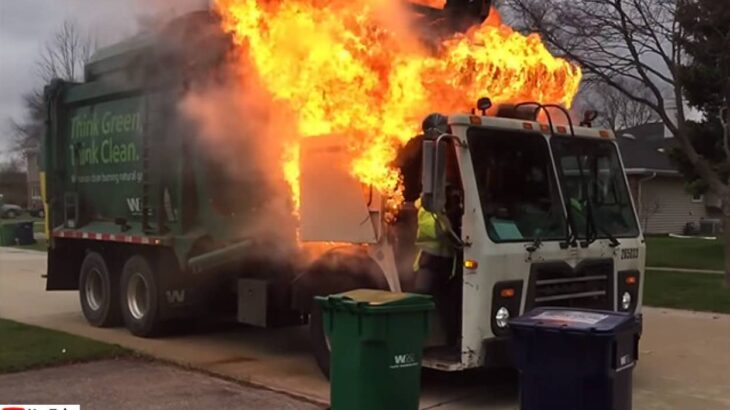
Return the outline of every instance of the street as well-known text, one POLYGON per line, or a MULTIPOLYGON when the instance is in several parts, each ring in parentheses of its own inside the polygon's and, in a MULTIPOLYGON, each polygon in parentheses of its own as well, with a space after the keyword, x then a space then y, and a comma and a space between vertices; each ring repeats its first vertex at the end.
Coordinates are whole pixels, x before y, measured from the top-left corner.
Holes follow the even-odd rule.
MULTIPOLYGON (((183 332, 158 339, 144 339, 133 337, 124 328, 100 329, 87 325, 80 311, 77 292, 62 292, 48 293, 44 291, 45 254, 39 252, 0 248, 0 317, 63 331, 121 345, 160 359, 168 361, 326 405, 328 398, 328 382, 321 376, 309 352, 307 328, 275 329, 258 329, 236 325, 212 325, 208 328, 183 332)), ((686 409, 717 410, 730 408, 730 383, 727 376, 730 360, 727 348, 730 344, 730 315, 713 314, 650 308, 644 308, 644 330, 640 350, 640 361, 634 373, 634 408, 641 410, 666 409, 686 409)), ((423 409, 517 409, 516 376, 508 370, 475 374, 451 375, 426 373, 421 404, 423 409)))
POLYGON ((118 359, 48 368, 15 374, 0 375, 0 402, 4 403, 8 400, 23 403, 51 403, 80 404, 83 409, 146 409, 165 410, 223 408, 282 410, 318 410, 319 406, 266 390, 253 388, 203 374, 157 363, 131 359, 118 359))

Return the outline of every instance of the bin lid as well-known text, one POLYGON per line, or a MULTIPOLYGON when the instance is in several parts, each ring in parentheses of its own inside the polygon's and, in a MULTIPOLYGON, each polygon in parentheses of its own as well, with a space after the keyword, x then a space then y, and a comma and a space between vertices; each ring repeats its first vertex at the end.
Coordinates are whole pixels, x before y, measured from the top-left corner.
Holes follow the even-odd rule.
POLYGON ((509 322, 510 327, 521 328, 539 328, 558 329, 591 333, 612 333, 618 329, 634 325, 637 323, 634 315, 630 313, 594 310, 590 309, 581 309, 550 307, 541 307, 533 310, 522 316, 514 318, 509 322))
POLYGON ((315 298, 323 307, 332 309, 343 308, 351 309, 356 308, 362 311, 378 312, 413 310, 431 310, 435 307, 430 295, 386 291, 382 290, 368 289, 358 289, 343 293, 315 298))

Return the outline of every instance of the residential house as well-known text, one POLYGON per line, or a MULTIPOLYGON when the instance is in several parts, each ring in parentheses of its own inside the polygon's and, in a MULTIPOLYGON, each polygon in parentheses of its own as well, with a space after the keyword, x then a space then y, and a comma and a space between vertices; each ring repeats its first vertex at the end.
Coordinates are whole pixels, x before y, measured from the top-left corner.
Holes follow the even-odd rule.
POLYGON ((686 190, 686 182, 668 157, 667 151, 673 142, 673 138, 668 138, 664 125, 660 123, 651 123, 617 132, 616 136, 641 224, 645 234, 683 234, 689 222, 706 233, 715 233, 719 228, 719 211, 715 201, 702 195, 693 195, 686 190))

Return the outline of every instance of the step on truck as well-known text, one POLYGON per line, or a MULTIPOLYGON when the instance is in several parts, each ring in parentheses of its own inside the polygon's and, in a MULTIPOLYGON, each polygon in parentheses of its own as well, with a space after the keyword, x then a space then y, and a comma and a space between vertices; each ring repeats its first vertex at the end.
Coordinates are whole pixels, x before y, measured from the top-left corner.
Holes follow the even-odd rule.
POLYGON ((313 259, 305 256, 282 257, 268 239, 241 228, 256 222, 267 192, 256 187, 255 177, 227 180, 225 171, 203 146, 176 107, 191 83, 224 61, 229 40, 221 33, 196 27, 210 21, 208 14, 184 17, 166 29, 183 40, 184 47, 162 46, 144 35, 98 51, 87 65, 83 83, 55 81, 47 87, 48 125, 43 144, 43 181, 47 223, 50 230, 47 279, 48 291, 78 291, 82 313, 92 326, 125 326, 135 335, 147 337, 159 334, 167 324, 209 315, 228 315, 251 327, 310 326, 317 363, 327 372, 329 353, 320 311, 312 298, 359 288, 413 291, 417 201, 428 210, 437 211, 448 201, 456 204, 457 214, 452 228, 459 250, 450 280, 433 291, 439 309, 424 358, 425 367, 449 371, 506 364, 507 320, 539 306, 581 307, 641 313, 645 247, 619 152, 611 131, 575 125, 560 108, 528 103, 500 107, 487 116, 485 98, 472 113, 435 116, 441 121, 405 146, 397 162, 404 177, 406 202, 395 219, 381 194, 355 180, 347 169, 341 138, 327 137, 301 140, 301 201, 298 232, 300 242, 337 243, 313 259))

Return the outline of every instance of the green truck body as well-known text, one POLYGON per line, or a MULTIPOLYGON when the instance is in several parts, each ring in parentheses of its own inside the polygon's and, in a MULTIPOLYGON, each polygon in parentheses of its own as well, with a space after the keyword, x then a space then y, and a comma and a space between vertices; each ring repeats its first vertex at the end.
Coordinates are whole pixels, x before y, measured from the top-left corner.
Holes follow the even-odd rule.
MULTIPOLYGON (((177 68, 194 64, 196 72, 207 73, 225 56, 227 37, 220 37, 201 40, 219 47, 215 52, 207 51, 202 61, 195 54, 167 44, 162 45, 142 36, 98 52, 87 66, 85 83, 55 83, 47 88, 50 125, 44 143, 43 169, 46 180, 46 200, 50 206, 49 218, 53 236, 63 235, 64 230, 79 233, 115 235, 115 239, 156 243, 170 247, 181 264, 185 263, 196 243, 204 237, 211 242, 224 243, 234 241, 246 224, 253 195, 239 195, 234 203, 220 193, 227 188, 220 176, 222 172, 194 137, 194 126, 179 114, 177 108, 195 74, 177 68)), ((211 17, 199 14, 172 26, 205 24, 211 17)))
MULTIPOLYGON (((197 126, 180 113, 179 105, 196 81, 207 81, 224 60, 231 44, 229 37, 220 31, 217 20, 206 11, 183 17, 158 33, 139 36, 97 52, 87 65, 83 84, 55 81, 46 88, 49 124, 43 144, 42 174, 50 238, 47 290, 85 290, 80 281, 90 280, 82 274, 89 253, 99 254, 110 276, 118 280, 123 274, 125 264, 134 256, 143 256, 157 277, 157 298, 160 302, 160 321, 199 311, 202 304, 212 298, 210 288, 223 287, 235 297, 237 271, 231 267, 250 254, 242 251, 253 246, 246 228, 257 217, 258 204, 266 200, 255 179, 231 181, 224 166, 209 155, 196 133, 197 126), (222 271, 228 274, 204 275, 222 271)), ((117 293, 119 284, 101 283, 100 292, 117 293)))

